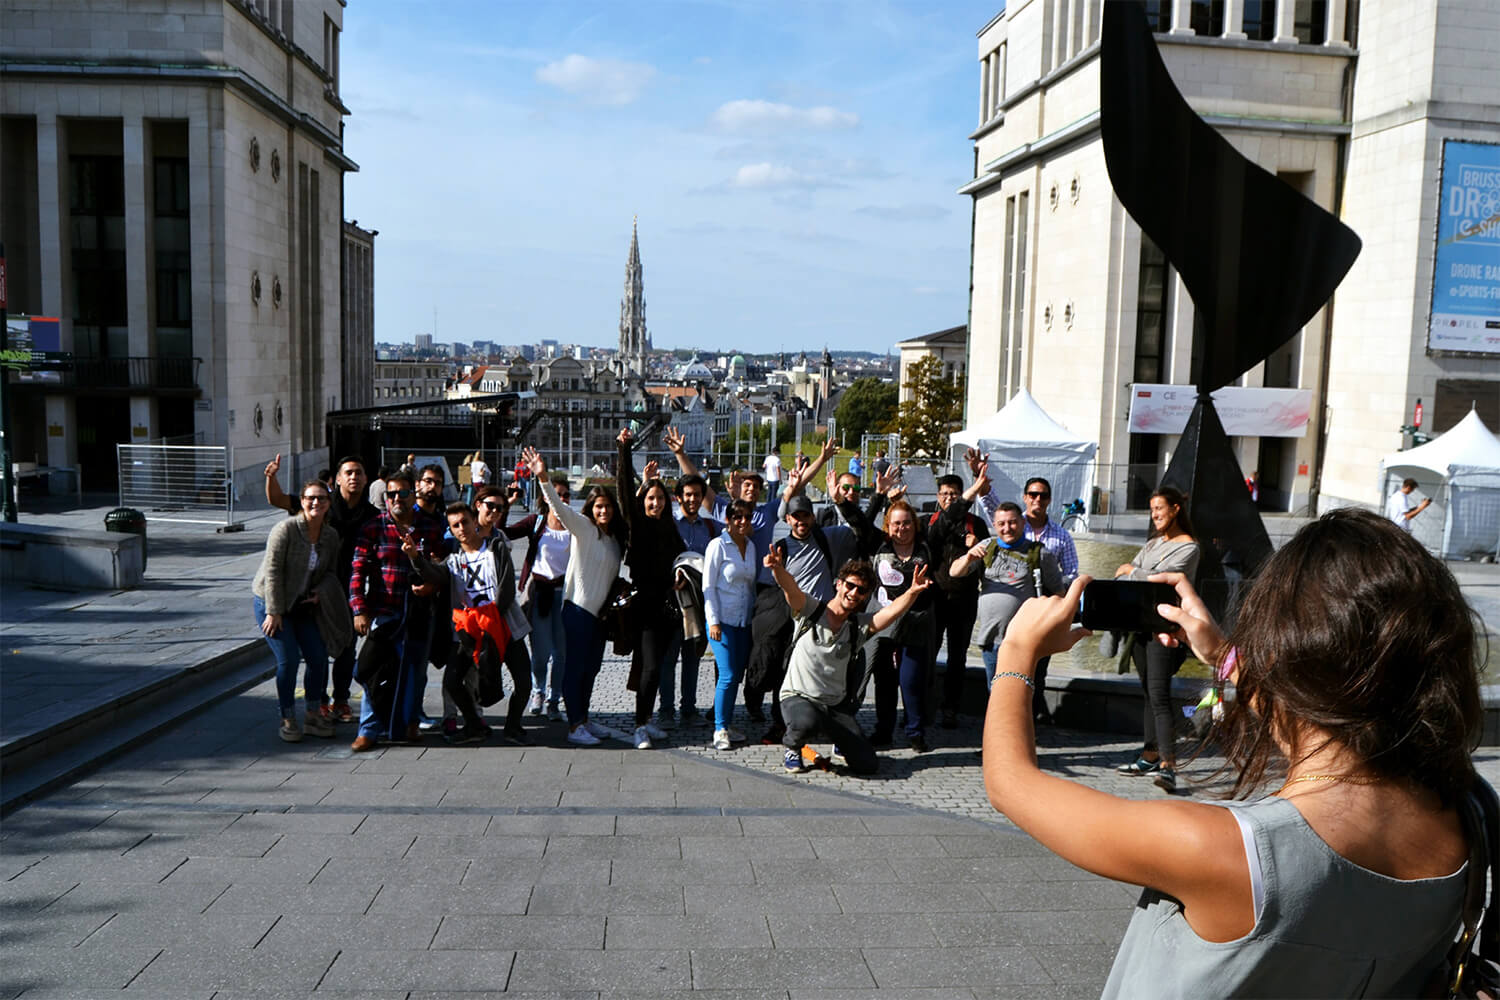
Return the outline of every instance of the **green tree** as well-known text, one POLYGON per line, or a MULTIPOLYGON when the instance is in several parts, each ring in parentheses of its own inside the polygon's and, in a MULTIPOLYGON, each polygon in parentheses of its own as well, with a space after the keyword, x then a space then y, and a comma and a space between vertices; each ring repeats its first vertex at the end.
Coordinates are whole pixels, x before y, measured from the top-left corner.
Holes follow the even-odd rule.
POLYGON ((911 366, 902 387, 910 392, 909 398, 900 405, 895 427, 901 436, 903 457, 925 456, 925 461, 934 466, 947 458, 949 434, 961 427, 963 402, 965 391, 963 378, 951 380, 944 377, 943 365, 936 356, 925 356, 911 366))
POLYGON ((838 433, 850 449, 858 450, 863 433, 884 433, 897 412, 898 389, 895 385, 874 377, 865 377, 856 380, 844 391, 835 410, 835 416, 838 433))

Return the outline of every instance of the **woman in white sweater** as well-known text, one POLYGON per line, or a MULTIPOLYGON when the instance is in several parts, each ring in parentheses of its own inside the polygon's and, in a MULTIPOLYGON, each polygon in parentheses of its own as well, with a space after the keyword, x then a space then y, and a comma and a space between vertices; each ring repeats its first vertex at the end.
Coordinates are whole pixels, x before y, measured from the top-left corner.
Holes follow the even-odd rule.
POLYGON ((750 622, 755 602, 755 580, 758 566, 755 545, 751 539, 753 506, 743 500, 736 500, 728 506, 726 530, 709 542, 705 554, 703 577, 705 616, 709 640, 718 668, 714 713, 716 727, 713 738, 714 749, 729 750, 735 741, 743 742, 744 737, 730 728, 737 689, 744 673, 750 647, 750 622))
POLYGON ((534 448, 526 447, 522 454, 550 509, 556 513, 572 537, 565 582, 562 621, 567 637, 564 655, 563 688, 570 743, 595 746, 610 731, 588 720, 588 708, 594 683, 602 663, 605 643, 604 625, 601 616, 619 571, 624 549, 624 523, 613 495, 597 486, 584 498, 582 514, 560 499, 547 474, 547 463, 534 448))

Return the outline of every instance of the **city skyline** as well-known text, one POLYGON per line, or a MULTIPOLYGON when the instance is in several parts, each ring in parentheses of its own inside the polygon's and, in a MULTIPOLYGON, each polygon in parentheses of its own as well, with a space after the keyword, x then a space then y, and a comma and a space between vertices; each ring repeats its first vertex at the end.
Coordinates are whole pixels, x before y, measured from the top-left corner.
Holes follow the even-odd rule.
POLYGON ((955 191, 972 173, 972 151, 962 137, 975 127, 973 37, 998 9, 992 2, 946 5, 936 12, 916 5, 655 3, 626 8, 594 4, 404 5, 370 2, 350 8, 342 56, 348 151, 362 169, 348 178, 345 216, 381 233, 376 243, 376 340, 399 343, 428 332, 440 341, 613 343, 632 218, 639 214, 648 331, 659 349, 799 351, 808 342, 843 350, 877 350, 913 335, 964 321, 968 306, 969 202, 955 191))

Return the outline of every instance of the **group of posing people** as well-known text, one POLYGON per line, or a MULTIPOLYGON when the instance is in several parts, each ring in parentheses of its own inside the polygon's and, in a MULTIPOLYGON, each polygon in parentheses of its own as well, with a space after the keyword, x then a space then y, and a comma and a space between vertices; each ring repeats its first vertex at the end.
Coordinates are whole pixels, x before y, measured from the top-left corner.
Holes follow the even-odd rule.
MULTIPOLYGON (((869 502, 860 504, 860 477, 828 466, 837 449, 831 442, 769 490, 757 474, 734 474, 723 496, 701 476, 673 429, 663 438, 680 468, 670 489, 652 460, 637 477, 631 431, 618 435, 618 494, 596 485, 574 510, 566 477, 552 475, 536 449, 523 449, 519 463, 540 491, 537 512, 511 523, 513 494, 485 484, 474 489, 472 502, 445 503, 442 465, 386 470, 377 484, 381 510, 367 500, 364 464, 354 456, 340 461, 332 486, 310 480, 293 499, 280 490, 277 460, 266 467, 267 500, 295 515, 273 529, 255 586, 255 616, 276 656, 283 739, 333 735, 334 723, 354 721, 349 688, 356 677, 364 688, 355 751, 369 750, 383 740, 414 740, 433 727, 455 744, 489 739, 483 712, 511 680, 503 737, 524 744, 523 712, 567 723, 567 740, 589 746, 616 734, 589 717, 593 688, 609 639, 632 655, 633 743, 644 750, 699 714, 696 697, 702 653, 711 650, 717 675, 710 715, 713 746, 724 751, 748 739, 734 723, 739 695, 763 743, 785 744, 787 769, 802 770, 801 747, 821 733, 855 773, 875 770, 877 751, 895 743, 900 698, 902 738, 915 753, 929 751, 931 726, 956 727, 971 639, 980 646, 989 681, 1010 619, 1029 598, 1064 593, 1079 571, 1072 537, 1047 516, 1052 490, 1044 477, 1027 481, 1019 504, 991 489, 986 456, 970 451, 971 483, 953 474, 938 478, 936 511, 921 515, 906 499, 893 466, 879 470, 869 502), (443 671, 444 717, 431 721, 421 712, 429 664, 443 671), (863 734, 853 716, 874 686, 875 728, 863 734), (817 512, 805 489, 822 471, 829 505, 817 512), (293 704, 299 660, 307 663, 304 713, 293 704), (946 641, 948 654, 939 687, 935 664, 946 641), (778 521, 788 532, 773 542, 778 521)), ((1147 699, 1144 751, 1121 771, 1152 775, 1169 790, 1175 780, 1169 682, 1183 655, 1143 635, 1135 651, 1147 699)), ((1119 576, 1178 570, 1191 575, 1197 556, 1182 496, 1165 489, 1152 498, 1152 539, 1119 576)), ((1039 721, 1048 721, 1042 660, 1032 710, 1039 721)))

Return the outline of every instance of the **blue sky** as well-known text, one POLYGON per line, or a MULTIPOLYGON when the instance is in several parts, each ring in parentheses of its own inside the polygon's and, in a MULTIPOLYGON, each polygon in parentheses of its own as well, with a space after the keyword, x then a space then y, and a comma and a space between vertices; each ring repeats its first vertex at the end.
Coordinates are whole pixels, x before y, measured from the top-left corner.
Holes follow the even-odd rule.
POLYGON ((953 192, 972 176, 972 132, 978 117, 976 32, 999 10, 998 0, 913 3, 718 0, 584 3, 359 0, 346 8, 341 57, 343 99, 350 108, 344 148, 362 167, 346 181, 346 216, 380 232, 376 242, 376 337, 397 342, 436 328, 438 340, 615 344, 632 217, 639 214, 648 324, 656 346, 721 350, 885 349, 907 337, 964 322, 967 310, 969 201, 953 192))

